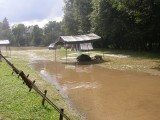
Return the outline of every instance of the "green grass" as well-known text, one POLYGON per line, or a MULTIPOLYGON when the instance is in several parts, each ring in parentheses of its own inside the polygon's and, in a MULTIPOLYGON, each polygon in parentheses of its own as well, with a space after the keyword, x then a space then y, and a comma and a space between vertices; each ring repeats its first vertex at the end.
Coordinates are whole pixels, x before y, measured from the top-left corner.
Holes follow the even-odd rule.
MULTIPOLYGON (((59 120, 59 113, 52 107, 46 101, 44 107, 41 105, 42 99, 33 89, 30 93, 29 89, 23 82, 19 77, 18 79, 16 74, 11 75, 12 71, 9 65, 4 61, 0 63, 0 120, 23 120, 27 119, 32 120, 59 120)), ((19 70, 23 70, 26 75, 29 74, 29 78, 31 81, 36 80, 36 86, 42 91, 47 90, 47 97, 59 108, 64 108, 65 112, 70 119, 74 120, 78 120, 79 118, 77 114, 71 109, 69 108, 68 103, 66 99, 62 97, 58 90, 54 86, 42 79, 42 77, 28 65, 28 58, 17 54, 18 55, 7 59, 11 61, 19 70)))
POLYGON ((117 54, 130 55, 132 57, 146 58, 149 59, 160 59, 160 53, 149 52, 139 51, 126 50, 122 50, 110 49, 95 49, 95 51, 103 53, 102 52, 109 54, 117 54))
POLYGON ((1 87, 0 94, 0 113, 1 119, 12 120, 22 120, 26 119, 41 120, 48 120, 53 119, 57 120, 59 119, 59 115, 51 106, 46 103, 44 108, 43 105, 42 107, 41 102, 42 98, 33 90, 30 92, 27 91, 29 90, 25 84, 23 84, 22 80, 18 78, 17 77, 16 75, 12 75, 11 72, 12 72, 8 66, 4 62, 0 62, 0 89, 1 87))

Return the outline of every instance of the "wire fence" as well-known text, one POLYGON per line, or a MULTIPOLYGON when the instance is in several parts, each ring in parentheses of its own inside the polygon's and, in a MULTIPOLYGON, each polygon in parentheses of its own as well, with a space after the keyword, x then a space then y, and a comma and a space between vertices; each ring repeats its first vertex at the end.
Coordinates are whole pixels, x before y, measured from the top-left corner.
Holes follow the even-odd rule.
POLYGON ((20 70, 17 68, 8 60, 0 53, 0 62, 2 57, 6 62, 12 69, 13 70, 12 74, 15 73, 19 76, 17 77, 21 77, 24 83, 28 86, 30 92, 33 88, 43 99, 42 102, 43 107, 46 100, 57 112, 59 112, 60 115, 59 120, 63 120, 64 117, 66 120, 70 120, 70 118, 65 114, 64 113, 64 109, 60 109, 46 96, 47 92, 47 90, 44 91, 44 94, 35 84, 34 85, 35 81, 32 82, 28 77, 30 76, 28 75, 27 75, 21 70, 20 70))

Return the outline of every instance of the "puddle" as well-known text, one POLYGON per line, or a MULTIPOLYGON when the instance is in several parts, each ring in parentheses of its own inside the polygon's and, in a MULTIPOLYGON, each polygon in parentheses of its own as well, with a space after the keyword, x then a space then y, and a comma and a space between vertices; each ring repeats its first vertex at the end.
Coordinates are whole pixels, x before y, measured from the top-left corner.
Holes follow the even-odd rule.
POLYGON ((93 65, 68 65, 54 62, 50 61, 35 61, 30 65, 36 70, 47 80, 52 84, 56 85, 60 92, 70 99, 73 105, 82 115, 86 117, 87 120, 159 120, 160 118, 160 77, 147 74, 129 72, 113 70, 110 70, 93 65))

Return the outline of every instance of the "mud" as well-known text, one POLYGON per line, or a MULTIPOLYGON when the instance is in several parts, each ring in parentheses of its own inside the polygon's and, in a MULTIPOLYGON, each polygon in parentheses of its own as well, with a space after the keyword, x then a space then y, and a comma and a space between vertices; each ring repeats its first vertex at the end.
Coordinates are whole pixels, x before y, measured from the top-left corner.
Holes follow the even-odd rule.
POLYGON ((33 68, 39 72, 42 76, 52 84, 56 85, 57 87, 64 96, 69 98, 74 107, 84 116, 85 116, 87 120, 159 120, 160 118, 160 77, 147 74, 121 71, 115 70, 111 70, 96 66, 97 65, 68 65, 56 62, 48 61, 35 61, 31 64, 33 68))

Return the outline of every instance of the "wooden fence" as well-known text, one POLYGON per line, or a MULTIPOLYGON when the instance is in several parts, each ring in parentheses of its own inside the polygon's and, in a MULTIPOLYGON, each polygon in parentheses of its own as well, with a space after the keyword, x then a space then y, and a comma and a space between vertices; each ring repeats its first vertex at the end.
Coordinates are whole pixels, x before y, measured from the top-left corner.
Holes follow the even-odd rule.
POLYGON ((3 58, 6 62, 12 69, 13 70, 12 74, 15 73, 19 76, 17 77, 21 77, 24 83, 28 86, 30 92, 33 88, 43 99, 42 102, 43 107, 46 100, 56 111, 60 113, 60 115, 59 120, 63 120, 64 117, 66 120, 70 120, 70 118, 65 114, 64 113, 64 109, 60 109, 46 96, 47 92, 47 90, 44 91, 44 94, 35 84, 34 85, 35 81, 32 82, 28 77, 29 77, 29 75, 25 75, 25 73, 21 70, 18 69, 8 60, 0 53, 0 58, 3 58))

